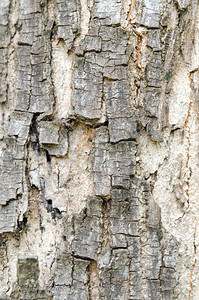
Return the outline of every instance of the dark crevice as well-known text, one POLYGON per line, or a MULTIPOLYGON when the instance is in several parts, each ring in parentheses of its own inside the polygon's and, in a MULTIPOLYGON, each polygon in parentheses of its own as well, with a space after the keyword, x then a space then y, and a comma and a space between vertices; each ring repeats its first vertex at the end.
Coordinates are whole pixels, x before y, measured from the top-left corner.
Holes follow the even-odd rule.
POLYGON ((93 259, 89 258, 90 257, 75 255, 77 254, 72 254, 72 257, 77 259, 81 259, 87 261, 93 261, 93 259))
POLYGON ((49 154, 47 150, 45 150, 46 154, 46 159, 49 164, 50 164, 52 159, 50 154, 49 154))
POLYGON ((52 199, 49 199, 45 201, 47 202, 46 209, 48 213, 51 213, 52 219, 61 219, 62 217, 62 212, 58 209, 60 208, 54 207, 53 208, 53 203, 52 199))
POLYGON ((33 119, 32 117, 32 122, 30 126, 30 143, 32 147, 33 150, 39 152, 37 153, 41 153, 41 150, 39 142, 39 137, 38 124, 37 120, 38 114, 34 114, 33 119))

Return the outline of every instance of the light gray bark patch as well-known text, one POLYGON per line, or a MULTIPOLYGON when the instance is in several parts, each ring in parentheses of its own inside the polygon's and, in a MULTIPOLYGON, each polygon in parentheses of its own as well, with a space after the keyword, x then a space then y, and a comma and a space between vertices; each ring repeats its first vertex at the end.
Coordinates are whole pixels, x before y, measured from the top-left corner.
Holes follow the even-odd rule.
POLYGON ((77 58, 75 71, 73 76, 74 80, 74 89, 72 97, 76 115, 86 119, 91 120, 99 119, 101 115, 102 97, 102 73, 98 69, 97 64, 93 64, 83 58, 77 58))
POLYGON ((177 0, 177 2, 179 6, 180 9, 184 10, 185 9, 190 5, 191 1, 189 0, 177 0))
POLYGON ((79 257, 96 260, 100 251, 100 245, 102 241, 102 228, 100 228, 100 222, 102 206, 102 201, 97 199, 90 199, 89 203, 90 202, 92 206, 93 210, 87 210, 81 215, 74 218, 74 239, 72 243, 72 249, 75 255, 79 257))
POLYGON ((18 260, 18 269, 17 267, 18 284, 17 289, 11 295, 11 299, 15 300, 19 299, 24 300, 30 300, 34 299, 41 300, 50 300, 52 299, 52 295, 51 295, 47 292, 43 290, 39 290, 39 271, 40 273, 38 259, 37 257, 31 257, 33 256, 28 257, 24 256, 25 257, 20 257, 18 260))
POLYGON ((136 143, 132 141, 122 142, 115 144, 109 144, 105 141, 108 137, 107 129, 102 127, 95 130, 94 153, 94 164, 93 169, 94 173, 95 191, 96 195, 103 196, 107 196, 110 194, 111 182, 112 180, 112 187, 118 187, 126 189, 130 189, 130 178, 134 173, 135 159, 136 147, 136 143), (103 185, 101 185, 101 180, 103 180, 103 185))
POLYGON ((7 53, 6 49, 2 48, 1 50, 0 48, 0 78, 1 76, 0 83, 0 103, 5 102, 6 100, 7 81, 6 76, 7 78, 7 53))
POLYGON ((15 159, 12 154, 12 151, 10 154, 9 151, 4 154, 3 164, 0 174, 1 182, 1 186, 0 191, 1 189, 0 198, 0 203, 1 205, 5 205, 8 201, 13 200, 17 198, 18 197, 16 196, 21 194, 23 190, 23 160, 19 159, 15 159))
POLYGON ((158 0, 149 1, 151 0, 145 0, 144 3, 142 15, 141 20, 141 24, 147 27, 152 28, 159 28, 159 23, 161 8, 161 2, 158 0))
POLYGON ((58 257, 57 260, 57 266, 55 275, 55 279, 54 281, 56 286, 67 285, 72 285, 72 279, 73 281, 72 274, 73 260, 72 256, 66 254, 62 257, 58 257))
MULTIPOLYGON (((31 82, 31 91, 29 111, 36 113, 37 112, 41 113, 52 112, 53 104, 54 100, 53 91, 53 87, 50 78, 51 71, 50 62, 51 56, 50 40, 47 34, 43 37, 37 38, 33 44, 31 50, 31 75, 32 73, 31 82)), ((42 22, 42 19, 39 21, 42 22)))
MULTIPOLYGON (((123 80, 118 80, 114 81, 104 81, 104 91, 106 102, 107 110, 107 114, 109 121, 108 125, 110 137, 110 142, 117 142, 123 140, 135 139, 137 134, 137 125, 135 119, 135 112, 130 105, 129 101, 130 97, 130 90, 128 82, 123 80)), ((122 74, 126 74, 122 70, 121 71, 122 74)))
POLYGON ((119 25, 121 22, 121 16, 122 4, 120 0, 112 0, 108 2, 101 0, 96 0, 94 6, 94 10, 93 17, 95 18, 99 18, 102 23, 102 24, 111 25, 119 25))
MULTIPOLYGON (((12 232, 16 229, 17 219, 17 210, 18 206, 17 202, 13 200, 14 201, 8 201, 10 202, 6 205, 3 205, 0 210, 0 233, 8 232, 12 232)), ((6 197, 5 193, 4 191, 4 194, 6 197)), ((2 195, 2 190, 1 193, 2 195)))
POLYGON ((65 1, 61 0, 57 0, 56 2, 57 6, 56 13, 56 19, 58 27, 58 30, 57 35, 59 39, 63 39, 65 42, 69 51, 72 48, 74 40, 80 32, 81 11, 80 6, 80 1, 78 0, 65 1))
POLYGON ((10 136, 15 136, 17 140, 18 143, 23 145, 26 143, 28 136, 30 128, 29 129, 32 119, 33 115, 29 113, 23 112, 13 112, 12 116, 11 114, 10 127, 9 132, 8 132, 10 136))
POLYGON ((68 129, 63 126, 60 125, 49 121, 40 121, 39 124, 40 131, 39 132, 39 140, 43 148, 47 150, 51 156, 52 155, 59 157, 62 157, 66 155, 68 151, 68 129))
POLYGON ((147 34, 147 45, 153 49, 153 51, 160 51, 161 49, 160 34, 160 30, 149 30, 147 34))
POLYGON ((7 99, 7 70, 8 50, 8 46, 10 42, 10 34, 8 25, 9 21, 8 16, 9 18, 9 9, 10 1, 8 0, 2 0, 0 4, 0 103, 5 102, 7 99))
POLYGON ((109 126, 110 142, 117 142, 122 140, 135 138, 137 129, 136 118, 136 114, 130 105, 130 89, 127 77, 127 66, 131 53, 129 46, 128 48, 129 32, 119 27, 113 27, 101 25, 101 19, 93 21, 93 24, 84 40, 81 41, 78 51, 76 52, 79 56, 76 58, 74 66, 75 70, 73 76, 73 89, 72 102, 74 109, 74 114, 86 121, 87 119, 95 123, 100 123, 100 118, 103 113, 103 100, 107 109, 107 114, 109 122, 109 126))

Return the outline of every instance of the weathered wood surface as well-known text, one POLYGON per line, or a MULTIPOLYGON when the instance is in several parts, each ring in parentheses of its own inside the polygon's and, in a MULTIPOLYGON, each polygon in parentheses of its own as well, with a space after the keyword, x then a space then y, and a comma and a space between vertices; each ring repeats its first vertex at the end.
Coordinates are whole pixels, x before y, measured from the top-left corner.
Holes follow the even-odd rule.
POLYGON ((0 7, 0 299, 91 300, 103 299, 124 300, 145 300, 199 299, 198 252, 199 234, 198 229, 199 165, 198 74, 199 60, 199 7, 196 0, 44 0, 0 0, 0 7))

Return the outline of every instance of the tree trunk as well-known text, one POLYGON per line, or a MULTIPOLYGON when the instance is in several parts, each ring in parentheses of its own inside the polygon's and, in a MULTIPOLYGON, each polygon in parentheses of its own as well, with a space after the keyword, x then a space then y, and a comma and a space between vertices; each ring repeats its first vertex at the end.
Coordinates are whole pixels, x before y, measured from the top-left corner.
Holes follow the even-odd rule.
POLYGON ((199 43, 199 6, 197 0, 0 0, 0 257, 0 299, 25 300, 32 299, 75 300, 138 300, 199 299, 199 267, 198 263, 199 221, 198 209, 199 205, 199 121, 198 117, 199 43))

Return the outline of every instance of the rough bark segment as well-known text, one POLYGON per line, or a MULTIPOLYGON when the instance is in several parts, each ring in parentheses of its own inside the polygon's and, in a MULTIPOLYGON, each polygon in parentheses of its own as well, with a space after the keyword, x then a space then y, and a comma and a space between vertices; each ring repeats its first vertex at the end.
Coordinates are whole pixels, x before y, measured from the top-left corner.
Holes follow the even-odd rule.
POLYGON ((139 0, 87 0, 1 0, 0 5, 0 253, 0 299, 86 300, 115 299, 121 300, 140 299, 145 300, 198 299, 198 189, 198 97, 198 49, 199 45, 198 30, 199 6, 196 0, 159 1, 139 0))
POLYGON ((121 7, 122 9, 121 1, 115 0, 111 0, 110 3, 107 3, 101 0, 97 0, 95 3, 94 8, 93 18, 98 18, 104 25, 104 23, 108 25, 119 25, 121 22, 121 7))
POLYGON ((39 122, 40 131, 39 136, 39 140, 45 150, 46 149, 49 153, 51 155, 53 155, 58 157, 62 157, 66 155, 68 151, 68 130, 64 125, 66 124, 53 124, 52 122, 46 121, 43 121, 39 122))
POLYGON ((159 28, 159 24, 161 8, 161 2, 158 0, 148 1, 150 0, 145 0, 141 18, 141 25, 143 25, 149 28, 159 28))
POLYGON ((79 116, 83 118, 90 119, 99 119, 101 115, 101 109, 102 87, 102 75, 99 71, 97 65, 91 63, 87 60, 81 58, 77 58, 77 62, 75 67, 74 80, 74 86, 73 101, 75 109, 75 113, 79 116))
POLYGON ((111 184, 113 188, 114 187, 121 187, 125 189, 130 189, 130 181, 129 176, 132 176, 134 173, 134 164, 135 166, 134 156, 136 152, 135 146, 136 146, 135 142, 120 142, 116 144, 108 144, 108 133, 106 127, 102 127, 95 131, 96 135, 95 141, 94 156, 94 175, 95 189, 96 195, 101 196, 108 196, 110 193, 111 184), (101 186, 102 180, 104 184, 101 186))
POLYGON ((3 0, 5 1, 1 1, 0 8, 0 59, 0 102, 4 102, 8 99, 6 94, 7 90, 7 72, 8 52, 8 46, 10 41, 9 20, 9 13, 10 1, 8 0, 3 0))
POLYGON ((58 26, 57 30, 58 30, 57 34, 59 39, 63 39, 66 43, 67 44, 67 48, 70 49, 72 48, 75 37, 79 34, 80 26, 80 16, 81 18, 80 2, 79 0, 65 1, 61 0, 57 0, 56 2, 57 6, 56 13, 57 24, 58 26))
MULTIPOLYGON (((94 16, 99 14, 99 19, 93 21, 93 25, 84 40, 81 42, 79 52, 81 55, 85 52, 84 58, 78 58, 75 68, 74 83, 74 108, 77 115, 84 118, 94 119, 98 119, 102 116, 103 100, 106 100, 107 110, 107 115, 109 123, 110 142, 116 142, 123 139, 131 139, 136 137, 136 116, 130 105, 130 88, 127 79, 127 64, 131 54, 130 49, 127 45, 129 36, 129 33, 121 28, 116 28, 108 26, 104 26, 104 20, 112 20, 110 16, 102 20, 100 17, 102 12, 98 13, 102 5, 100 1, 94 5, 94 16), (120 117, 117 116, 120 111, 120 117)), ((114 17, 119 19, 120 11, 116 11, 118 15, 114 17)))

